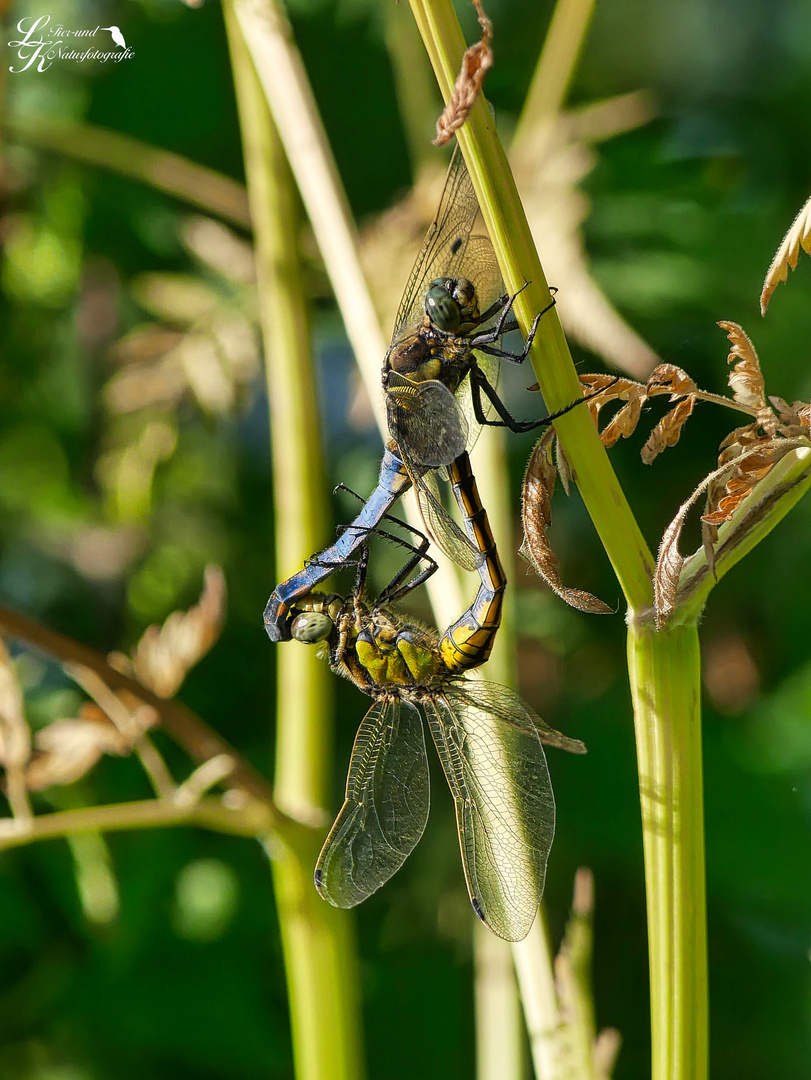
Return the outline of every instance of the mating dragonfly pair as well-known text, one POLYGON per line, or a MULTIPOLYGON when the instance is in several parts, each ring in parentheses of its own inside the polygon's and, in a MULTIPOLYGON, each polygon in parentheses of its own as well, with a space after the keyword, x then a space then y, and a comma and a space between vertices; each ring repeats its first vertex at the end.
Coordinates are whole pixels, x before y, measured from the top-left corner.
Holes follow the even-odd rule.
POLYGON ((517 328, 489 239, 471 234, 479 208, 461 152, 455 151, 438 211, 410 276, 382 370, 391 440, 385 450, 378 486, 337 540, 274 590, 265 611, 265 627, 271 640, 326 644, 330 666, 375 700, 359 727, 351 757, 344 803, 319 855, 314 881, 322 897, 344 909, 364 901, 396 872, 420 840, 429 812, 429 777, 421 710, 427 722, 454 800, 464 872, 473 909, 491 930, 507 940, 521 940, 531 928, 543 890, 546 864, 554 832, 555 806, 542 743, 581 753, 586 747, 546 726, 510 688, 465 677, 489 657, 500 622, 506 580, 470 466, 468 452, 482 424, 527 431, 549 423, 568 409, 536 422, 512 418, 496 391, 498 361, 524 362, 542 312, 536 318, 519 354, 501 348, 501 336, 517 328), (413 487, 430 538, 461 567, 479 572, 480 585, 472 605, 441 635, 410 623, 393 606, 435 570, 424 535, 411 529, 418 542, 407 542, 386 531, 391 523, 410 529, 389 514, 397 498, 413 487), (375 600, 365 595, 370 536, 377 534, 408 549, 407 562, 375 600), (356 565, 355 589, 349 598, 316 589, 336 569, 356 565), (465 528, 460 529, 443 506, 437 478, 449 480, 465 528))

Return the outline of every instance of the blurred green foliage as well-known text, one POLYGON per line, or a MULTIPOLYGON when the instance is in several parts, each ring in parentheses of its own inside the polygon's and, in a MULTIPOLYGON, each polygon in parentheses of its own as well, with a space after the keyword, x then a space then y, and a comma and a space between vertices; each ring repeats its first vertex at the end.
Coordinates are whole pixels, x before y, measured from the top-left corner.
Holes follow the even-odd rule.
MULTIPOLYGON (((274 658, 259 617, 274 582, 266 407, 256 372, 233 368, 227 409, 185 383, 174 397, 116 414, 104 389, 123 365, 112 344, 153 319, 142 275, 191 275, 242 318, 249 301, 185 243, 189 208, 142 185, 29 147, 20 139, 3 148, 0 411, 0 599, 99 649, 131 646, 146 626, 196 598, 206 562, 220 562, 229 581, 229 619, 222 639, 184 686, 183 698, 266 772, 271 768, 274 658)), ((647 126, 604 144, 585 186, 592 207, 584 232, 594 274, 615 304, 665 361, 683 366, 705 389, 724 390, 726 341, 715 320, 739 320, 756 343, 770 394, 809 399, 811 378, 805 357, 811 333, 811 261, 804 258, 761 322, 756 299, 771 256, 811 187, 811 13, 797 0, 726 2, 619 0, 599 6, 570 98, 580 104, 642 87, 655 93, 659 117, 647 126)), ((22 1080, 227 1080, 291 1076, 285 990, 269 874, 260 845, 187 829, 110 836, 96 849, 50 841, 0 858, 0 1075, 22 1080), (82 902, 88 875, 107 888, 108 906, 82 902)), ((714 591, 702 628, 707 682, 705 729, 712 1070, 717 1080, 794 1079, 811 1056, 811 676, 809 672, 811 509, 807 501, 714 591)), ((560 817, 546 893, 553 933, 561 932, 576 866, 589 865, 596 877, 595 994, 598 1023, 622 1030, 618 1080, 645 1077, 649 1067, 646 940, 640 824, 621 617, 588 618, 563 607, 519 569, 520 655, 524 693, 550 723, 587 741, 586 759, 550 755, 560 817)), ((220 10, 215 2, 194 10, 171 0, 57 0, 48 11, 68 27, 117 22, 136 55, 114 67, 66 64, 5 76, 4 107, 18 123, 35 113, 109 127, 241 179, 241 151, 220 10)), ((370 1077, 469 1077, 473 1066, 469 922, 448 798, 438 782, 428 833, 402 872, 359 911, 370 1077)), ((296 0, 291 17, 355 214, 360 221, 391 204, 411 181, 379 6, 360 0, 296 0)), ((712 463, 729 420, 703 408, 677 446, 648 469, 637 458, 644 432, 612 456, 650 544, 712 463)), ((314 317, 323 375, 323 425, 333 476, 364 492, 373 485, 379 442, 370 428, 346 420, 353 392, 350 356, 321 278, 313 266, 314 317)), ((523 100, 552 8, 525 0, 498 0, 487 7, 495 28, 496 65, 487 86, 506 131, 523 100)), ((609 569, 578 500, 558 498, 553 529, 566 581, 618 603, 609 569)), ((146 781, 132 760, 106 760, 80 784, 41 796, 40 809, 148 796, 146 781)), ((70 711, 69 685, 54 664, 25 661, 29 714, 38 726, 70 711)), ((335 801, 364 700, 340 684, 335 801)), ((511 485, 516 494, 531 438, 511 440, 511 485)), ((5 39, 36 6, 17 2, 6 12, 5 39)), ((125 363, 149 364, 148 348, 125 363)))

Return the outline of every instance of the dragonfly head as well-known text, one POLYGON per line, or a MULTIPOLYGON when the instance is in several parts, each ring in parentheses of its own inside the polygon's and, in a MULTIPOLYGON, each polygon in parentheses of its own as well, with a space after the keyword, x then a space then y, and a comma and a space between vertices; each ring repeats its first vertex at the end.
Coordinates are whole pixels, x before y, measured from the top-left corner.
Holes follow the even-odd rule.
POLYGON ((292 638, 306 644, 316 644, 327 640, 334 631, 344 603, 343 599, 334 594, 312 592, 294 605, 291 611, 290 633, 292 638))
POLYGON ((425 298, 425 311, 434 326, 441 331, 451 333, 459 331, 466 332, 480 322, 479 311, 475 287, 472 282, 465 278, 438 278, 431 282, 425 298))

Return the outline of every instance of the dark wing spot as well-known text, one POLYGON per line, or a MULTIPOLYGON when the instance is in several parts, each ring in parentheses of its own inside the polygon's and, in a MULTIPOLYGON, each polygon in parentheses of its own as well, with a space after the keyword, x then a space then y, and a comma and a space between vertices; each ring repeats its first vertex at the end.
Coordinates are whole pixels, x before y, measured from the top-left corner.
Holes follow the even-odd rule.
POLYGON ((316 888, 320 891, 322 884, 322 873, 321 869, 317 868, 314 873, 314 883, 316 888))
POLYGON ((451 255, 455 255, 459 250, 463 242, 462 238, 458 238, 451 243, 450 251, 451 255))
POLYGON ((471 897, 471 902, 476 915, 483 922, 485 922, 485 918, 483 910, 479 902, 475 897, 471 897))

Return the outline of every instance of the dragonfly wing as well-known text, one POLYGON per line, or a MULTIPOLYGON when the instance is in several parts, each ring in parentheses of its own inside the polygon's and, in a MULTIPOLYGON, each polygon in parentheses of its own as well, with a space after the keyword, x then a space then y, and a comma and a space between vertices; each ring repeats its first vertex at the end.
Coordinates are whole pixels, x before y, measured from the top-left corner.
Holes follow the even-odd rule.
MULTIPOLYGON (((486 704, 487 710, 507 724, 513 724, 517 721, 522 730, 527 722, 532 724, 544 744, 576 754, 585 754, 588 750, 583 742, 565 735, 550 726, 544 721, 509 688, 495 683, 486 682, 481 684, 471 683, 475 690, 476 701, 481 705, 486 704)), ((462 683, 461 691, 464 695, 468 688, 462 683)))
POLYGON ((451 517, 443 505, 434 473, 430 472, 414 476, 414 488, 421 516, 427 532, 438 546, 455 564, 468 571, 476 570, 484 561, 485 556, 471 541, 451 517))
POLYGON ((449 464, 464 451, 468 435, 467 422, 452 392, 442 383, 434 379, 416 383, 394 372, 389 372, 386 393, 387 416, 389 432, 401 448, 405 448, 412 464, 432 468, 449 464))
POLYGON ((395 323, 394 338, 407 325, 423 315, 425 293, 431 280, 441 276, 456 277, 464 274, 465 257, 471 231, 479 211, 478 201, 462 154, 457 146, 451 161, 436 217, 429 228, 406 285, 395 323))
POLYGON ((416 708, 406 701, 376 701, 360 725, 351 756, 344 803, 326 840, 316 865, 315 882, 321 896, 337 907, 348 908, 359 904, 393 876, 419 841, 427 821, 430 800, 429 777, 422 719, 416 708))
POLYGON ((532 720, 519 697, 504 687, 500 687, 500 709, 509 708, 509 724, 491 711, 486 682, 471 681, 452 686, 425 703, 426 715, 454 801, 463 865, 470 898, 478 916, 497 935, 509 941, 523 940, 533 923, 544 888, 546 865, 554 833, 555 805, 543 748, 532 720))

